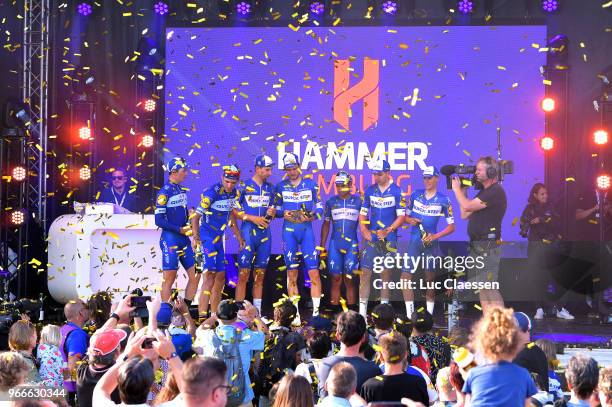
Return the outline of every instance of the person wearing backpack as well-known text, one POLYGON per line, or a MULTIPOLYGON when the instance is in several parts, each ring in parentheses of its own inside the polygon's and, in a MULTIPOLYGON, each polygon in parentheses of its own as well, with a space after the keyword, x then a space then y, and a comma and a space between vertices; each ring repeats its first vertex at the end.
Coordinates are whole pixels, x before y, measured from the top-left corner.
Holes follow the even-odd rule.
POLYGON ((260 397, 259 407, 264 407, 269 405, 268 394, 274 383, 279 382, 288 370, 295 371, 297 365, 301 363, 303 359, 303 354, 306 349, 306 344, 304 339, 300 333, 291 330, 291 325, 297 314, 297 307, 288 299, 275 305, 274 312, 274 322, 270 328, 270 335, 266 342, 262 360, 259 362, 256 377, 256 392, 260 397))
POLYGON ((197 331, 194 346, 201 348, 202 355, 215 357, 224 361, 227 367, 227 384, 232 387, 228 391, 226 407, 251 406, 254 394, 248 373, 253 352, 259 352, 264 350, 267 327, 260 319, 256 308, 247 301, 244 301, 244 310, 240 310, 240 305, 232 299, 219 302, 217 313, 203 323, 197 331), (244 324, 237 324, 239 310, 241 314, 241 321, 248 326, 243 329, 244 324), (213 329, 215 321, 220 324, 213 329))

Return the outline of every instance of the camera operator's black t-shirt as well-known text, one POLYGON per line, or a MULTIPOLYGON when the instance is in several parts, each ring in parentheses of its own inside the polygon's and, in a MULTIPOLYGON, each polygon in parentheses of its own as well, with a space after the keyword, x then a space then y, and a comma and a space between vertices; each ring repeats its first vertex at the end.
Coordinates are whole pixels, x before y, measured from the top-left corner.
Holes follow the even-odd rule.
POLYGON ((507 207, 507 201, 505 191, 499 183, 495 183, 488 188, 482 190, 477 194, 475 198, 479 198, 487 207, 472 213, 469 218, 468 227, 468 234, 471 240, 484 240, 489 239, 488 234, 495 234, 495 239, 501 239, 501 223, 507 207))

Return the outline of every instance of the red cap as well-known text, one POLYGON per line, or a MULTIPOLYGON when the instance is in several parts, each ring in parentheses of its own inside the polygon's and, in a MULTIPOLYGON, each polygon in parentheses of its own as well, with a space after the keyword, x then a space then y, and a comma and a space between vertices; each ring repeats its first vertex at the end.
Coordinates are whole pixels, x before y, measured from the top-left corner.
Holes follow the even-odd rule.
POLYGON ((104 331, 95 333, 91 340, 90 347, 93 353, 97 355, 106 355, 114 351, 119 346, 120 342, 127 337, 127 333, 120 329, 110 329, 104 331))

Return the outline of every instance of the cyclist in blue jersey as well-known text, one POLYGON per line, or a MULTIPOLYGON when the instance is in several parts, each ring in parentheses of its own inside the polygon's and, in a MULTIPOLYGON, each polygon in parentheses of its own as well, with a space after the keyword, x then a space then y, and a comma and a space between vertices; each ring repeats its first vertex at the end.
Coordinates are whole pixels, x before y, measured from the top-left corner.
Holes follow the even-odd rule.
POLYGON ((338 194, 330 198, 325 205, 324 222, 321 229, 321 246, 325 248, 331 224, 332 228, 332 233, 327 254, 327 268, 331 275, 331 293, 330 302, 334 307, 338 308, 341 284, 343 280, 346 288, 347 302, 350 308, 356 307, 356 294, 354 290, 353 271, 358 269, 359 247, 357 236, 357 232, 361 203, 361 199, 359 195, 351 193, 353 183, 349 173, 340 170, 335 177, 335 183, 338 194))
MULTIPOLYGON (((424 189, 415 190, 410 197, 406 212, 406 223, 412 225, 408 253, 412 257, 420 257, 425 261, 424 270, 426 281, 431 282, 435 280, 435 261, 427 262, 427 256, 441 256, 438 239, 454 232, 455 227, 451 202, 448 197, 437 190, 439 174, 437 168, 429 166, 423 172, 424 189), (445 218, 447 225, 442 231, 437 232, 437 225, 441 216, 445 218)), ((435 292, 434 288, 428 288, 426 292, 426 307, 428 312, 433 315, 435 292)), ((414 292, 406 287, 403 291, 407 311, 413 308, 414 292)), ((405 280, 410 280, 410 274, 416 272, 413 268, 404 271, 409 273, 402 276, 405 280)))
POLYGON ((222 180, 208 188, 201 195, 201 200, 191 221, 194 232, 193 244, 194 248, 201 256, 201 269, 204 274, 204 281, 198 302, 198 309, 201 316, 206 316, 210 299, 211 312, 215 314, 225 283, 225 256, 223 236, 228 225, 231 227, 240 245, 241 250, 244 246, 244 241, 241 236, 232 211, 238 206, 239 192, 236 187, 240 177, 240 171, 236 165, 224 166, 222 180))
POLYGON ((189 222, 189 213, 187 207, 187 194, 180 184, 185 181, 188 174, 187 165, 184 159, 177 157, 170 160, 166 167, 169 174, 168 180, 157 194, 155 213, 155 225, 162 229, 160 244, 162 252, 162 268, 163 272, 161 298, 163 302, 169 302, 173 285, 176 279, 179 261, 187 272, 188 281, 185 291, 185 302, 190 306, 198 287, 199 277, 195 272, 194 263, 194 254, 189 237, 192 231, 189 222))
MULTIPOLYGON (((397 229, 402 226, 404 222, 405 202, 400 187, 393 183, 390 173, 390 164, 384 160, 369 163, 374 176, 375 183, 367 188, 365 192, 359 216, 360 230, 365 244, 362 258, 359 297, 359 313, 366 317, 368 300, 370 293, 370 283, 375 257, 388 256, 393 252, 397 252, 397 229)), ((383 288, 381 295, 381 303, 389 303, 388 289, 383 288)), ((385 269, 382 273, 382 280, 388 282, 390 278, 390 270, 385 269)))
POLYGON ((261 314, 263 286, 265 272, 271 252, 271 235, 269 227, 270 222, 276 215, 275 203, 276 199, 275 187, 267 181, 271 175, 274 162, 268 155, 258 155, 255 160, 255 172, 252 178, 246 181, 244 187, 240 192, 239 208, 235 209, 236 217, 242 220, 241 228, 241 234, 245 242, 245 246, 239 254, 238 261, 240 273, 235 292, 235 301, 243 301, 246 294, 246 285, 250 277, 252 267, 254 267, 253 304, 261 314))
MULTIPOLYGON (((323 210, 318 185, 311 179, 302 178, 298 157, 292 153, 286 153, 283 157, 283 167, 286 173, 287 179, 279 183, 276 188, 277 194, 280 194, 277 210, 277 217, 283 217, 284 221, 282 234, 283 238, 285 265, 287 269, 287 287, 288 295, 295 304, 298 299, 298 291, 297 282, 299 263, 299 256, 301 252, 311 283, 311 294, 313 306, 313 316, 318 315, 321 295, 321 285, 319 271, 319 254, 316 247, 312 221, 317 217, 321 218, 323 210)), ((294 322, 299 323, 299 312, 294 322)))

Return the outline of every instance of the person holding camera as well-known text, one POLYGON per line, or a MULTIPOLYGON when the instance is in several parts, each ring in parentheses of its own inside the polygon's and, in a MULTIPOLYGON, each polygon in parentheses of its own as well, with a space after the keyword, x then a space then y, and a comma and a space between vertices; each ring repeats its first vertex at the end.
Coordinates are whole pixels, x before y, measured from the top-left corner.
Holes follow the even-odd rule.
MULTIPOLYGON (((507 200, 505 191, 499 182, 500 171, 498 162, 489 156, 478 159, 474 179, 481 184, 482 188, 473 200, 467 197, 466 188, 456 176, 452 178, 452 188, 460 207, 461 219, 468 219, 468 233, 470 240, 470 248, 469 255, 474 258, 481 257, 482 259, 483 267, 472 269, 474 273, 468 280, 477 283, 490 283, 497 282, 498 278, 501 253, 500 243, 501 239, 501 224, 507 208, 507 200)), ((498 289, 479 289, 479 297, 483 313, 487 313, 492 307, 503 306, 503 300, 498 289)))

